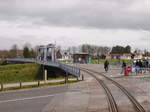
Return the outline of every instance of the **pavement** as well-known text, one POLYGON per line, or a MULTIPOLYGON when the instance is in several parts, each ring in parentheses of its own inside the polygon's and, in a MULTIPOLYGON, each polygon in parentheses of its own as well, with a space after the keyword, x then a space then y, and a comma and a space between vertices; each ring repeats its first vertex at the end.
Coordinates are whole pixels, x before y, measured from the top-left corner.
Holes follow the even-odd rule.
MULTIPOLYGON (((65 81, 65 79, 56 79, 58 80, 52 79, 54 80, 40 81, 39 80, 40 84, 50 83, 59 82, 65 81)), ((20 85, 20 83, 10 83, 8 84, 3 84, 3 88, 15 87, 19 87, 20 85)), ((35 81, 33 82, 22 82, 22 86, 33 85, 38 85, 38 80, 37 82, 35 81)), ((67 80, 78 80, 75 78, 70 78, 67 80)), ((1 85, 0 88, 1 90, 1 85)))
MULTIPOLYGON (((111 78, 119 83, 127 89, 142 105, 145 108, 146 112, 149 112, 150 110, 150 106, 149 108, 150 102, 150 73, 148 72, 141 74, 137 74, 137 75, 134 73, 128 75, 130 76, 124 76, 124 74, 120 74, 121 70, 121 68, 119 67, 111 66, 111 69, 107 72, 105 72, 102 65, 80 65, 87 68, 92 69, 96 71, 103 72, 103 74, 111 78)), ((105 82, 110 89, 114 97, 117 101, 117 105, 118 104, 120 108, 119 112, 132 112, 135 110, 127 110, 131 105, 130 103, 124 95, 119 92, 120 90, 115 87, 110 83, 106 81, 105 82)))
MULTIPOLYGON (((84 75, 85 81, 78 82, 78 83, 62 85, 50 87, 43 87, 30 89, 20 90, 14 91, 0 92, 0 111, 5 112, 109 112, 108 108, 107 99, 105 93, 103 89, 95 79, 89 75, 83 72, 80 73, 84 75)), ((143 105, 147 112, 150 111, 149 107, 150 103, 150 74, 142 74, 136 75, 132 74, 132 76, 127 77, 120 74, 120 69, 117 67, 112 67, 111 70, 106 73, 103 69, 103 65, 78 65, 80 66, 102 72, 106 75, 110 77, 115 80, 128 89, 135 98, 143 105)), ((132 106, 130 102, 123 93, 121 93, 119 89, 111 84, 112 83, 105 81, 105 82, 110 89, 119 106, 119 112, 135 112, 133 111, 128 108, 132 106)), ((101 79, 101 76, 97 76, 100 77, 101 79)))

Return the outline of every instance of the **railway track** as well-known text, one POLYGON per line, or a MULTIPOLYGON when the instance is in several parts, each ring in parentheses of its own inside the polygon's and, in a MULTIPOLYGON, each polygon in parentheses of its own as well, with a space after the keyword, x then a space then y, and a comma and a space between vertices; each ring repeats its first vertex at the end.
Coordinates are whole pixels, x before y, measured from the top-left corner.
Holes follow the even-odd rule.
POLYGON ((105 83, 102 81, 104 80, 102 80, 95 75, 93 74, 97 74, 102 76, 106 79, 110 81, 124 93, 129 99, 132 103, 134 108, 135 112, 146 112, 144 108, 142 106, 130 93, 130 92, 117 82, 106 76, 102 73, 89 69, 85 68, 82 68, 80 67, 81 70, 87 73, 95 78, 104 89, 106 93, 109 105, 109 111, 112 112, 118 112, 118 108, 114 98, 111 93, 109 89, 105 83))
POLYGON ((119 112, 118 109, 116 102, 114 98, 106 84, 100 79, 94 75, 92 75, 94 74, 90 72, 85 70, 84 72, 85 72, 94 77, 97 81, 103 88, 104 89, 107 96, 108 103, 109 105, 109 112, 119 112))

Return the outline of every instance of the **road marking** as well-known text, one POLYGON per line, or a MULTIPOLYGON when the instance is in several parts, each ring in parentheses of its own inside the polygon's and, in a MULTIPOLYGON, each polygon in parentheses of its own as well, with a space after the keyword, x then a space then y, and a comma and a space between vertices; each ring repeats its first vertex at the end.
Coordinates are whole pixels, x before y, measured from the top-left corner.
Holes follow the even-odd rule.
POLYGON ((48 95, 41 96, 31 97, 18 99, 6 100, 0 101, 0 103, 4 103, 13 102, 19 101, 30 100, 37 99, 50 97, 58 95, 61 95, 62 93, 58 94, 56 94, 48 95))

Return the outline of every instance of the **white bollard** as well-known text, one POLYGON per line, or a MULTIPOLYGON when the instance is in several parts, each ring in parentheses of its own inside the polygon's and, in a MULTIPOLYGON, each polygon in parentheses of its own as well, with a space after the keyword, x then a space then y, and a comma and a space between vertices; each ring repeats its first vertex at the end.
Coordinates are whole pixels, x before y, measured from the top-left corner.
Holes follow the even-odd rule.
POLYGON ((47 70, 45 70, 44 73, 44 80, 46 84, 47 81, 47 70))

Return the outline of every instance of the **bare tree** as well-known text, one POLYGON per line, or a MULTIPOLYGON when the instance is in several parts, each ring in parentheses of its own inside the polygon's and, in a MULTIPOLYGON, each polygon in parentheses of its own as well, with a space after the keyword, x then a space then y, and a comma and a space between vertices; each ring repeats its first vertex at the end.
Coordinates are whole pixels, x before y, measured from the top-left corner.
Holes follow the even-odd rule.
POLYGON ((18 48, 17 44, 15 44, 11 47, 10 51, 11 55, 11 57, 17 57, 18 55, 18 48))

